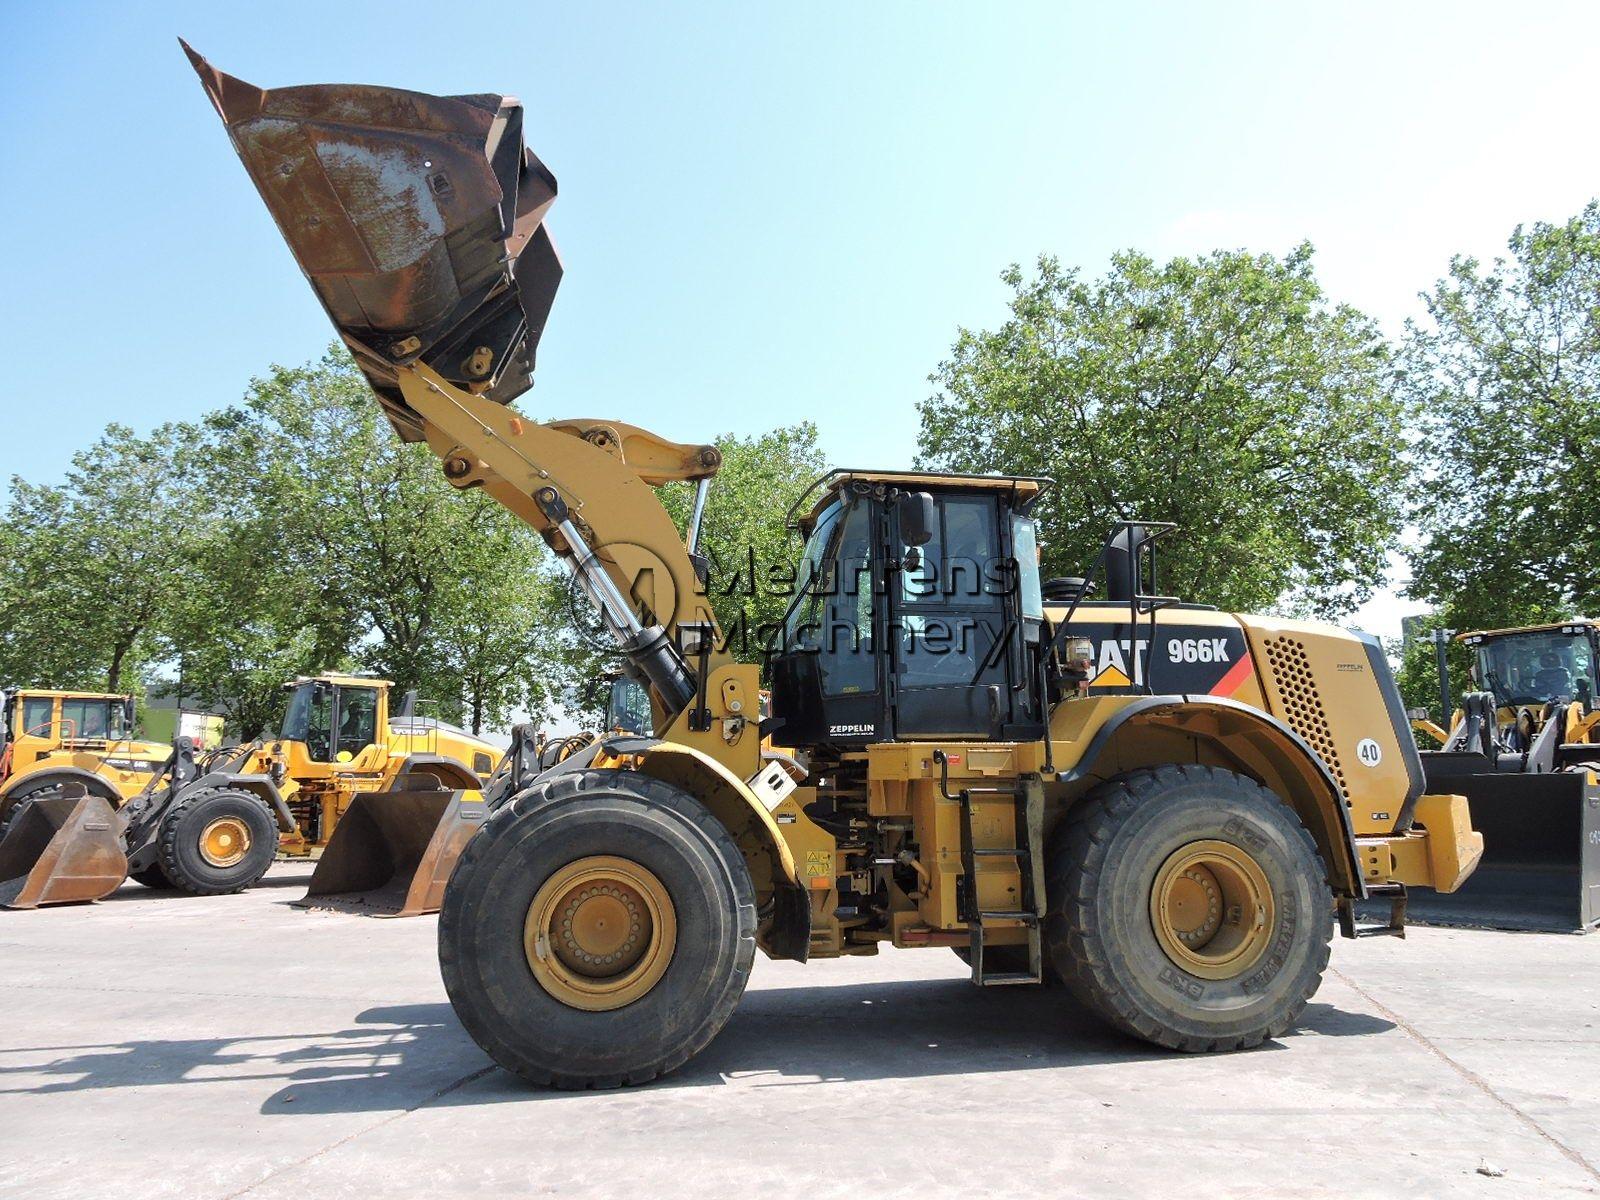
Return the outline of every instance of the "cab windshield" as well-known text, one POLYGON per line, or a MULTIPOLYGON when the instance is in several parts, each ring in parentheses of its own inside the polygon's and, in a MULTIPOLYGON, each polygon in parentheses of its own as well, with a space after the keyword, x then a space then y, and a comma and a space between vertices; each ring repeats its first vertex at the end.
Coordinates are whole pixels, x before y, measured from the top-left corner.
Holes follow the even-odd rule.
POLYGON ((1477 647, 1477 669, 1480 680, 1492 691, 1501 707, 1578 700, 1590 703, 1595 695, 1595 666, 1593 646, 1587 634, 1555 632, 1518 635, 1489 641, 1477 647))
POLYGON ((284 718, 280 730, 280 736, 285 740, 299 742, 307 741, 310 725, 312 702, 312 693, 316 685, 309 683, 304 683, 291 688, 284 718))
POLYGON ((825 569, 823 563, 833 557, 830 552, 839 528, 843 505, 836 499, 817 519, 797 567, 795 584, 796 592, 784 619, 783 652, 818 649, 820 644, 819 610, 823 596, 830 586, 831 572, 825 569))
POLYGON ((649 735, 652 730, 653 719, 649 693, 639 682, 625 676, 615 680, 612 684, 608 699, 605 725, 607 730, 649 735))

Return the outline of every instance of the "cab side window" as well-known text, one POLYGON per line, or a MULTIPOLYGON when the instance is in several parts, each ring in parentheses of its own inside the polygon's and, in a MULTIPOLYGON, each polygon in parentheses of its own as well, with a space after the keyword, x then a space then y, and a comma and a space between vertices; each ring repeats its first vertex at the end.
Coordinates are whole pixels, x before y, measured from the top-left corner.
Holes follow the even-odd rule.
POLYGON ((347 752, 354 756, 376 741, 377 719, 377 691, 369 688, 346 688, 341 691, 340 726, 337 738, 336 753, 347 752))
POLYGON ((40 737, 53 737, 53 700, 49 698, 30 698, 25 700, 23 706, 22 727, 17 733, 40 737))
POLYGON ((69 726, 74 731, 73 736, 80 739, 102 740, 108 738, 108 705, 106 701, 77 700, 63 700, 63 726, 69 726))

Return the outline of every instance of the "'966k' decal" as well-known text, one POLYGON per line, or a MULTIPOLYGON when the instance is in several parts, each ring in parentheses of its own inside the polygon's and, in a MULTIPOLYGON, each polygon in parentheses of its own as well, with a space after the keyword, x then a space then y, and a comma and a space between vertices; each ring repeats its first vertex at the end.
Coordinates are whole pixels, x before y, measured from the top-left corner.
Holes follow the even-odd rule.
MULTIPOLYGON (((1085 622, 1081 632, 1094 646, 1089 684, 1091 690, 1149 686, 1153 692, 1231 696, 1254 675, 1246 637, 1239 627, 1157 625, 1153 650, 1148 627, 1138 629, 1130 642, 1127 624, 1111 625, 1085 622)), ((1080 627, 1074 622, 1074 634, 1080 627)))

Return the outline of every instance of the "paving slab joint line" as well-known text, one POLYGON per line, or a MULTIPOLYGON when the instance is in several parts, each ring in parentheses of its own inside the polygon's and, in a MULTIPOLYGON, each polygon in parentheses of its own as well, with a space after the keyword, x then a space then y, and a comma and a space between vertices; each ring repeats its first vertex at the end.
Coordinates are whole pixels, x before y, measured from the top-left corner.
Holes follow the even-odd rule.
POLYGON ((1456 1060, 1410 1023, 1339 969, 1330 967, 1329 971, 1365 999, 1386 1018, 1439 1059, 1466 1081, 1533 1131, 1596 1182, 1600 1182, 1600 1172, 1584 1156, 1547 1130, 1533 1117, 1500 1094, 1482 1077, 1456 1060))
POLYGON ((395 1122, 417 1111, 498 1069, 491 1063, 437 1090, 418 1103, 351 1133, 303 1157, 276 1169, 243 1187, 222 1196, 219 1200, 235 1200, 287 1173, 305 1166, 330 1153, 372 1132, 395 1122))

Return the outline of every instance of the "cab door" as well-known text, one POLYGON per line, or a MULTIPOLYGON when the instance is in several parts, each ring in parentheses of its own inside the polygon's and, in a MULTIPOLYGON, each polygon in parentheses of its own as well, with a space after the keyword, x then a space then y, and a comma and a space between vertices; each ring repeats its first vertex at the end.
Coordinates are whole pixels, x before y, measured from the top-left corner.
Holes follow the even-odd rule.
POLYGON ((935 520, 931 538, 921 548, 907 543, 896 516, 893 543, 898 558, 889 590, 892 601, 891 643, 895 737, 903 739, 938 737, 1001 740, 1014 731, 1030 694, 1016 618, 1016 577, 1010 542, 1010 515, 997 495, 977 493, 935 494, 935 520))

